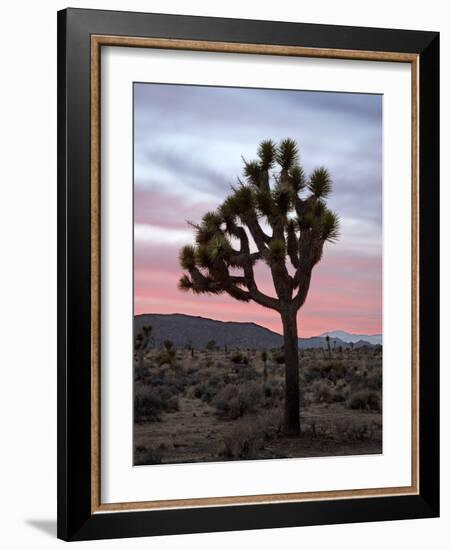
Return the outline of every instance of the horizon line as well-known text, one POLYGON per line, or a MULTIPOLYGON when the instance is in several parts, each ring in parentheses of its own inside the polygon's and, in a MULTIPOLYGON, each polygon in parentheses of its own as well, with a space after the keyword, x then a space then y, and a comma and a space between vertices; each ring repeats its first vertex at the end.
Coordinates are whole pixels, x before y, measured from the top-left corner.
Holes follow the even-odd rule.
MULTIPOLYGON (((244 324, 251 324, 268 331, 279 336, 283 336, 283 334, 268 328, 257 323, 253 321, 225 321, 199 315, 193 315, 182 313, 177 312, 171 313, 156 313, 149 312, 145 313, 133 313, 134 317, 138 317, 148 315, 171 316, 177 315, 207 320, 227 324, 225 323, 244 324)), ((358 333, 350 332, 340 329, 333 329, 335 330, 324 331, 320 334, 313 336, 301 337, 305 339, 318 337, 322 337, 322 335, 326 335, 330 333, 339 331, 351 335, 357 336, 361 335, 368 336, 382 336, 384 333, 375 333, 371 334, 367 333, 358 333)))

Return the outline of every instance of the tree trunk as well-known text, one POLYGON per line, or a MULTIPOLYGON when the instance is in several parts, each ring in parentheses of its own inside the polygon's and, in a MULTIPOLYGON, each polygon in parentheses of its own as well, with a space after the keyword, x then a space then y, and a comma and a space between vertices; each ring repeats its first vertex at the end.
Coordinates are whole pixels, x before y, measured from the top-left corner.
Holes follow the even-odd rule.
POLYGON ((300 421, 299 376, 298 349, 298 341, 296 312, 289 310, 285 310, 281 314, 283 328, 285 359, 285 401, 284 424, 284 432, 289 435, 296 435, 300 433, 300 421))

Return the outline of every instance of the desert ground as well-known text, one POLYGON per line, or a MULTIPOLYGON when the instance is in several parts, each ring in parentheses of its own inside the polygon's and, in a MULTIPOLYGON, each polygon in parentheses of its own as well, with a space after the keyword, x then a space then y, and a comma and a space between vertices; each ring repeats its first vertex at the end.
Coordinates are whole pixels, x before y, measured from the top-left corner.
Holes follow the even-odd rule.
POLYGON ((282 421, 284 397, 284 353, 279 349, 265 351, 255 350, 218 349, 213 343, 206 349, 175 349, 171 342, 165 342, 161 349, 150 349, 135 359, 134 374, 134 465, 257 459, 375 454, 382 453, 382 347, 339 350, 310 349, 300 351, 301 409, 301 434, 297 437, 283 436, 282 421))

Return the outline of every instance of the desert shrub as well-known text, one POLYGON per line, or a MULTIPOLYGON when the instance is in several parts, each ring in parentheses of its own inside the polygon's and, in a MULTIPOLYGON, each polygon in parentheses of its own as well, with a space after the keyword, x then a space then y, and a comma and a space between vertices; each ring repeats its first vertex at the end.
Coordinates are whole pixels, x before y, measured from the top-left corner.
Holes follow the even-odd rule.
POLYGON ((199 385, 194 386, 194 389, 193 394, 195 398, 201 398, 203 394, 203 385, 201 384, 197 384, 199 385))
POLYGON ((347 370, 345 365, 340 362, 335 363, 331 363, 326 366, 325 373, 326 378, 333 382, 337 382, 339 380, 343 379, 345 375, 347 370))
POLYGON ((256 410, 261 401, 261 387, 257 382, 250 381, 239 387, 238 397, 239 395, 240 406, 242 414, 244 414, 247 412, 251 412, 256 410))
POLYGON ((151 389, 141 390, 135 392, 134 403, 134 416, 135 422, 139 423, 147 421, 152 421, 159 420, 163 407, 163 403, 159 394, 155 391, 151 389))
POLYGON ((204 384, 201 384, 201 398, 204 402, 209 403, 210 403, 215 394, 214 388, 209 387, 206 383, 202 383, 204 384))
POLYGON ((301 370, 303 379, 308 383, 310 383, 317 379, 319 379, 321 370, 317 365, 313 365, 306 368, 305 367, 302 371, 301 370))
POLYGON ((163 386, 165 383, 165 374, 162 370, 157 367, 152 371, 152 373, 147 380, 147 382, 153 386, 163 386))
POLYGON ((219 453, 222 457, 230 459, 249 459, 254 457, 256 453, 264 446, 265 438, 251 425, 247 424, 245 425, 241 425, 234 429, 232 433, 224 436, 222 443, 222 448, 219 453))
POLYGON ((236 418, 240 416, 240 411, 238 395, 238 389, 236 385, 232 384, 228 384, 221 389, 214 398, 211 404, 221 414, 230 418, 236 418))
POLYGON ((179 394, 178 388, 174 385, 168 385, 161 387, 159 390, 159 395, 163 403, 163 406, 164 410, 167 410, 166 405, 172 397, 177 397, 179 394))
POLYGON ((374 421, 370 423, 359 423, 353 422, 348 419, 337 419, 334 424, 334 435, 336 439, 342 442, 346 441, 351 442, 369 440, 380 438, 381 434, 381 424, 374 421))
POLYGON ((336 388, 333 393, 333 401, 338 403, 342 403, 346 401, 347 399, 347 392, 343 390, 336 388))
POLYGON ((231 361, 236 364, 242 363, 244 358, 243 354, 240 352, 235 352, 231 357, 231 361))
POLYGON ((213 386, 209 385, 208 383, 204 383, 202 386, 202 395, 201 397, 204 402, 209 403, 210 403, 216 394, 217 393, 217 389, 213 386))
POLYGON ((219 391, 225 384, 223 378, 216 374, 212 374, 209 378, 197 385, 194 390, 194 397, 200 398, 205 402, 210 403, 212 399, 216 396, 219 391))
POLYGON ((357 366, 354 366, 345 376, 345 380, 347 384, 351 387, 354 392, 360 389, 364 389, 364 386, 361 384, 367 384, 362 375, 359 371, 357 366))
POLYGON ((255 380, 259 375, 256 369, 249 365, 243 363, 236 372, 236 377, 235 377, 237 382, 244 382, 248 381, 255 380))
POLYGON ((137 446, 135 450, 134 457, 134 461, 135 465, 162 464, 162 455, 160 451, 153 448, 149 448, 141 446, 137 446))
POLYGON ((285 362, 285 356, 284 352, 279 351, 274 353, 273 352, 272 357, 273 361, 277 364, 284 364, 285 362))
POLYGON ((334 403, 334 392, 329 383, 325 380, 315 380, 310 389, 312 395, 313 401, 321 403, 334 403))
POLYGON ((179 397, 185 387, 184 378, 185 374, 183 370, 173 370, 156 369, 149 379, 147 384, 135 383, 134 409, 135 413, 135 422, 139 423, 144 422, 151 422, 160 420, 161 412, 172 412, 178 410, 178 403, 179 397))
POLYGON ((301 396, 302 402, 307 404, 308 402, 325 403, 344 402, 347 398, 347 393, 343 387, 336 385, 336 383, 327 379, 320 379, 314 381, 309 387, 301 386, 301 396))
POLYGON ((220 399, 218 401, 219 406, 217 407, 220 412, 222 411, 222 415, 225 417, 233 420, 239 418, 243 414, 241 409, 240 400, 238 396, 234 396, 226 403, 220 399))
POLYGON ((186 395, 189 399, 193 399, 196 398, 195 392, 196 390, 196 386, 193 385, 186 389, 186 395))
POLYGON ((339 374, 343 377, 347 371, 348 369, 346 365, 346 364, 341 361, 337 361, 332 364, 332 368, 336 370, 338 374, 339 374))
POLYGON ((212 406, 216 408, 219 414, 227 418, 234 419, 240 417, 249 412, 255 411, 261 402, 262 397, 261 386, 255 382, 251 381, 240 385, 230 384, 223 387, 217 394, 211 402, 212 406))
POLYGON ((344 364, 340 362, 332 362, 328 361, 326 362, 318 362, 303 369, 303 376, 305 381, 309 383, 315 380, 322 379, 326 379, 334 383, 346 377, 348 370, 344 364))
POLYGON ((220 445, 219 456, 228 459, 253 459, 257 457, 259 451, 264 447, 265 443, 274 439, 281 430, 283 415, 281 409, 276 409, 270 412, 267 412, 260 417, 245 421, 241 421, 232 432, 224 436, 220 445))
POLYGON ((215 340, 211 340, 206 344, 205 348, 210 351, 212 351, 217 348, 217 345, 215 340))
POLYGON ((258 429, 261 433, 263 430, 265 440, 269 440, 273 439, 274 435, 281 432, 283 424, 283 419, 284 415, 281 407, 274 407, 267 411, 264 411, 258 418, 258 429))
POLYGON ((377 411, 381 409, 380 396, 377 392, 370 390, 362 390, 356 392, 351 395, 347 403, 347 407, 354 410, 377 410, 377 411))
POLYGON ((179 400, 177 396, 176 395, 172 395, 167 401, 164 406, 165 410, 168 412, 174 412, 179 410, 179 400))
POLYGON ((376 390, 380 390, 382 387, 382 371, 380 370, 370 374, 367 376, 366 385, 368 389, 376 390))
POLYGON ((180 373, 175 371, 175 369, 171 367, 171 370, 167 370, 164 374, 164 379, 166 384, 170 387, 179 385, 181 380, 180 379, 184 376, 180 373))
POLYGON ((144 383, 147 381, 148 377, 148 372, 149 370, 147 366, 141 365, 143 366, 135 365, 134 368, 134 381, 136 382, 140 382, 144 383))
POLYGON ((265 407, 269 407, 273 406, 277 402, 284 398, 284 387, 282 383, 275 381, 270 381, 265 384, 263 388, 263 393, 265 400, 265 407))
POLYGON ((217 374, 212 374, 208 379, 208 385, 213 388, 217 388, 222 382, 222 381, 221 377, 217 374))
POLYGON ((173 362, 175 358, 175 350, 173 349, 163 349, 157 356, 157 362, 159 366, 161 366, 165 364, 167 364, 171 365, 173 362))
POLYGON ((355 441, 362 441, 370 438, 370 433, 366 424, 362 426, 349 426, 345 433, 343 435, 343 439, 350 442, 355 441))
POLYGON ((256 452, 262 448, 264 444, 264 440, 259 433, 257 433, 253 427, 247 425, 238 427, 230 434, 224 437, 222 443, 219 453, 220 456, 227 459, 249 459, 255 457, 256 452))
POLYGON ((196 366, 192 365, 194 366, 188 366, 186 369, 186 374, 189 376, 191 376, 199 372, 199 368, 196 364, 196 366))
POLYGON ((178 393, 183 393, 186 389, 186 388, 189 384, 197 381, 197 377, 191 377, 189 380, 185 371, 183 369, 180 373, 176 373, 173 380, 172 384, 175 389, 176 389, 178 393))
POLYGON ((236 351, 230 356, 230 360, 235 364, 243 364, 248 365, 249 363, 249 359, 248 355, 240 351, 236 351))
POLYGON ((326 422, 326 423, 318 421, 318 419, 312 419, 308 427, 310 436, 314 438, 326 439, 330 439, 333 437, 332 432, 332 428, 330 424, 326 422))

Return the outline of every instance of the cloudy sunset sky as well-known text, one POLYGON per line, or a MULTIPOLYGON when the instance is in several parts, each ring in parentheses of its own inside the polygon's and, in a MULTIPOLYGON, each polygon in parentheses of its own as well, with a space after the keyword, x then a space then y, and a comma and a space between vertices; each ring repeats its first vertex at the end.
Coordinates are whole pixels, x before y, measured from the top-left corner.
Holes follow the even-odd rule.
MULTIPOLYGON (((314 270, 308 299, 298 315, 299 336, 306 337, 337 329, 370 334, 382 332, 382 96, 376 95, 151 84, 134 84, 134 241, 135 313, 182 313, 229 321, 251 321, 281 333, 281 324, 277 313, 256 304, 238 302, 227 296, 195 295, 178 290, 177 283, 182 272, 177 260, 181 246, 194 242, 194 233, 185 221, 199 222, 204 213, 215 209, 229 193, 238 176, 242 176, 242 156, 249 160, 255 159, 259 142, 265 139, 280 140, 287 137, 295 138, 299 146, 302 165, 307 174, 322 164, 330 170, 334 187, 327 204, 341 217, 341 237, 337 243, 325 245, 323 258, 314 270)), ((257 269, 257 282, 263 291, 274 295, 269 270, 262 263, 257 269)))

